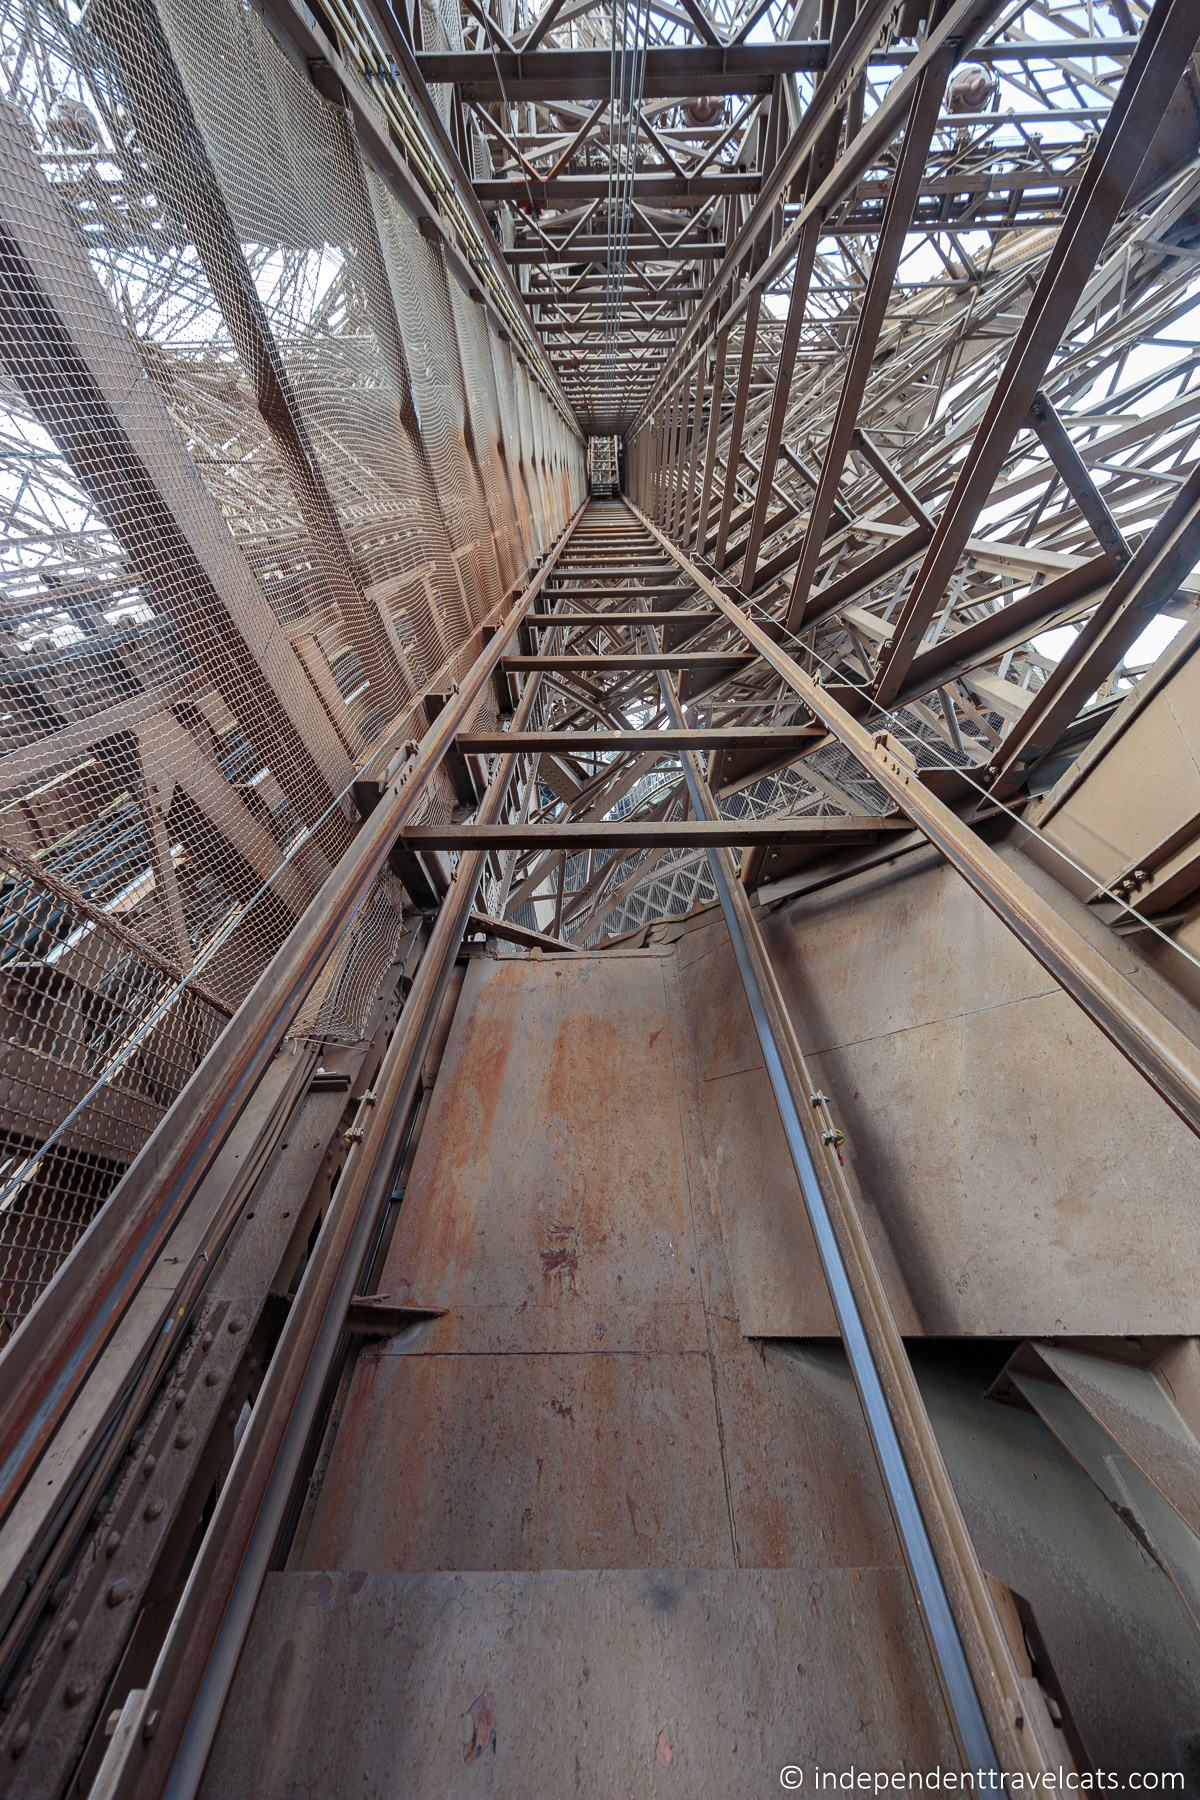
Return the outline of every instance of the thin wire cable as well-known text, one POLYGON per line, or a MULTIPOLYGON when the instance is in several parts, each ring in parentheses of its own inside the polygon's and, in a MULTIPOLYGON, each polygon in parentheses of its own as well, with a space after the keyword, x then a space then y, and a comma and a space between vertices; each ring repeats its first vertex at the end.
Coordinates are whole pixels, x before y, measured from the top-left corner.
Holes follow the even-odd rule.
POLYGON ((621 312, 624 300, 632 217, 633 182, 636 159, 635 115, 643 90, 650 29, 650 0, 634 0, 632 45, 630 41, 628 0, 613 0, 610 66, 610 121, 606 274, 600 394, 609 415, 606 421, 610 426, 615 419, 621 312), (620 55, 617 50, 617 5, 621 7, 620 55))
POLYGON ((710 570, 715 582, 738 596, 749 615, 773 626, 790 646, 814 658, 843 686, 852 687, 867 703, 870 713, 887 724, 889 729, 937 760, 935 765, 961 776, 986 802, 1035 839, 1119 907, 1186 961, 1200 970, 1200 957, 1182 944, 1053 841, 1035 830, 1018 812, 990 792, 965 769, 943 757, 942 746, 918 735, 899 714, 878 705, 863 680, 850 679, 811 644, 805 644, 760 603, 752 598, 699 551, 693 559, 710 570))

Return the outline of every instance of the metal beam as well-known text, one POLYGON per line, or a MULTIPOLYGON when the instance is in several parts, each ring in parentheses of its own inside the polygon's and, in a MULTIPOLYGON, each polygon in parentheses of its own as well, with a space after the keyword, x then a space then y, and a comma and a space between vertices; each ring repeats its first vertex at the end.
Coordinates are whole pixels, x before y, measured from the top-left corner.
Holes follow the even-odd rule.
MULTIPOLYGON (((606 263, 614 253, 614 245, 606 238, 587 238, 559 243, 547 239, 506 249, 504 253, 510 264, 542 267, 560 264, 606 263)), ((706 240, 694 240, 680 243, 644 236, 631 237, 626 247, 628 258, 656 264, 719 260, 725 253, 725 244, 706 240)))
MULTIPOLYGON (((676 174, 666 170, 637 170, 630 179, 630 197, 635 204, 668 202, 702 204, 736 195, 756 194, 762 178, 754 170, 715 170, 703 175, 676 174)), ((512 203, 527 205, 531 192, 536 200, 566 207, 583 201, 608 198, 610 183, 607 173, 566 173, 539 179, 535 171, 524 171, 521 175, 477 180, 474 191, 485 204, 512 203)))
MULTIPOLYGON (((532 54, 512 54, 503 50, 430 52, 417 55, 418 66, 427 83, 456 83, 463 98, 487 103, 520 101, 593 100, 608 98, 611 82, 611 52, 607 49, 541 49, 532 54)), ((819 40, 730 46, 652 45, 646 50, 642 97, 646 99, 734 94, 769 94, 775 75, 823 68, 829 47, 819 40)))
POLYGON ((1072 901, 1064 891, 1062 911, 1050 906, 1042 894, 962 820, 919 778, 902 749, 900 756, 886 734, 872 734, 676 547, 637 508, 631 508, 677 565, 714 602, 764 660, 946 858, 1005 925, 1192 1130, 1200 1135, 1200 1043, 1174 1023, 1114 961, 1110 961, 1069 917, 1072 901))
POLYGON ((639 850, 657 848, 862 842, 876 833, 908 829, 907 822, 892 817, 837 815, 795 818, 692 820, 650 822, 640 819, 551 821, 543 824, 515 823, 408 827, 401 839, 412 850, 497 849, 538 850, 564 848, 573 851, 586 848, 639 850))
POLYGON ((690 750, 749 748, 784 751, 801 747, 812 738, 814 727, 807 725, 788 727, 703 727, 678 729, 613 731, 560 730, 522 733, 462 733, 455 741, 462 754, 499 754, 510 748, 531 752, 625 752, 662 750, 664 755, 690 750))
MULTIPOLYGON (((581 514, 576 513, 544 564, 484 645, 453 698, 423 736, 414 759, 390 785, 200 1068, 132 1162, 92 1231, 90 1254, 66 1261, 15 1338, 0 1353, 0 1517, 12 1507, 39 1452, 59 1428, 102 1348, 109 1341, 174 1222, 181 1216, 244 1109, 306 994, 384 867, 403 826, 421 803, 442 757, 480 700, 507 645, 543 589, 581 514)), ((92 1430, 102 1431, 104 1420, 92 1420, 92 1430)))
POLYGON ((1200 35, 1200 15, 1192 0, 1156 0, 1100 137, 1016 334, 1003 373, 993 392, 899 618, 896 634, 874 690, 880 706, 890 705, 899 690, 1021 426, 1025 424, 1045 372, 1141 166, 1157 124, 1165 114, 1200 35))

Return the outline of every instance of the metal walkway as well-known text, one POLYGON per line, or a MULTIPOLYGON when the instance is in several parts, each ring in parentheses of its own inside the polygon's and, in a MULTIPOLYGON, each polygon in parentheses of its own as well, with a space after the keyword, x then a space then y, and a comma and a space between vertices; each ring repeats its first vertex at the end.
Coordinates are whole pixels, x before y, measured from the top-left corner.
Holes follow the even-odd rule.
MULTIPOLYGON (((459 942, 498 844, 562 856, 563 828, 540 816, 541 711, 555 682, 615 726, 599 747, 572 749, 598 802, 579 832, 600 855, 613 831, 614 786, 658 761, 654 750, 622 748, 661 727, 717 749, 701 720, 708 664, 666 641, 690 638, 717 609, 680 559, 625 507, 599 505, 578 518, 515 614, 526 643, 491 660, 507 731, 470 825, 404 828, 398 855, 425 858, 452 841, 461 857, 402 1017, 350 1136, 354 1146, 155 1672, 132 1707, 117 1792, 194 1792, 216 1744, 210 1792, 236 1793, 255 1720, 267 1733, 250 1758, 283 1794, 315 1755, 307 1730, 281 1719, 272 1695, 309 1717, 319 1696, 289 1672, 297 1641, 332 1678, 346 1710, 333 1761, 375 1791, 395 1754, 421 1792, 445 1746, 446 1706, 426 1709, 427 1658, 385 1648, 399 1617, 454 1608, 455 1630, 436 1652, 475 1667, 505 1590, 517 1617, 545 1618, 541 1653, 552 1669, 597 1608, 621 1616, 598 1715, 604 1734, 615 1729, 628 1656, 682 1662, 681 1687, 665 1686, 660 1767, 711 1717, 717 1698, 688 1653, 693 1609, 719 1605, 736 1637, 764 1610, 784 1647, 804 1580, 826 1582, 833 1635, 864 1628, 840 1577, 827 1569, 765 1583, 742 1568, 721 1418, 719 1363, 697 1326, 718 1312, 697 1271, 714 1263, 700 1243, 677 1169, 686 1159, 671 1055, 652 996, 661 972, 633 956, 581 978, 582 960, 550 931, 530 936, 566 960, 499 968, 464 992, 395 1226, 395 1167, 459 942), (314 1601, 347 1612, 338 1633, 365 1607, 371 1671, 308 1626, 314 1601), (632 1329, 628 1298, 644 1278, 646 1244, 671 1244, 671 1290, 632 1329), (343 1384, 286 1576, 266 1579, 282 1539, 296 1532, 298 1496, 337 1380, 343 1384), (353 1724, 365 1681, 386 1718, 405 1720, 403 1748, 353 1724), (638 1195, 623 1169, 662 1155, 665 1120, 677 1173, 638 1195), (577 1279, 584 1243, 605 1247, 582 1307, 577 1279), (348 1330, 385 1340, 347 1373, 348 1330), (678 1600, 685 1636, 673 1649, 669 1621, 678 1600), (723 1579, 651 1572, 735 1569, 723 1579), (606 1095, 597 1114, 584 1069, 606 1095)), ((856 1386, 910 1593, 873 1596, 889 1618, 866 1635, 917 1686, 900 1701, 919 1761, 953 1744, 968 1769, 1036 1769, 1062 1757, 1047 1715, 1027 1690, 972 1547, 844 1179, 832 1106, 809 1075, 728 842, 746 839, 744 821, 726 831, 695 751, 677 748, 687 785, 662 812, 671 844, 704 846, 856 1386)), ((543 1754, 536 1732, 558 1686, 516 1707, 517 1768, 534 1776, 543 1754)), ((481 1677, 468 1762, 491 1753, 499 1678, 481 1677)), ((886 829, 878 818, 804 825, 804 839, 886 829)), ((445 746, 464 783, 484 744, 458 733, 445 746)), ((725 1696, 732 1717, 754 1714, 754 1669, 725 1696)), ((712 1792, 737 1792, 736 1764, 708 1769, 712 1792)), ((786 1758, 786 1722, 777 1714, 764 1756, 786 1758)), ((766 823, 765 842, 797 841, 786 819, 766 823)), ((587 1782, 599 1792, 610 1764, 602 1753, 587 1782)), ((552 708, 570 744, 573 710, 552 708)))
POLYGON ((0 1792, 17 1800, 339 1795, 750 1796, 852 1769, 1034 1779, 1074 1767, 1200 1795, 1200 1253, 1192 1207, 1200 1107, 1200 6, 1177 0, 0 0, 0 1792))

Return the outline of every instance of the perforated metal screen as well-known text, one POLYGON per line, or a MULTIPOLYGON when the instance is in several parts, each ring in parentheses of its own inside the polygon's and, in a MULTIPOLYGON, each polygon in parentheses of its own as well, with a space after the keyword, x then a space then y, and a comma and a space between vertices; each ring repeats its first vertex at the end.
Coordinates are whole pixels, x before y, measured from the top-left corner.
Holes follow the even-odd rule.
MULTIPOLYGON (((9 1324, 26 1311, 352 838, 352 779, 374 747, 421 733, 415 705, 427 685, 447 686, 472 658, 471 634, 563 524, 584 489, 582 445, 357 144, 352 124, 235 0, 95 0, 85 9, 44 0, 0 2, 0 850, 0 1012, 0 1310, 9 1324)), ((333 977, 305 1029, 353 1037, 367 997, 362 980, 333 977)), ((361 915, 373 955, 392 955, 403 934, 400 888, 389 877, 361 915)), ((429 802, 435 814, 453 804, 445 786, 429 802)))

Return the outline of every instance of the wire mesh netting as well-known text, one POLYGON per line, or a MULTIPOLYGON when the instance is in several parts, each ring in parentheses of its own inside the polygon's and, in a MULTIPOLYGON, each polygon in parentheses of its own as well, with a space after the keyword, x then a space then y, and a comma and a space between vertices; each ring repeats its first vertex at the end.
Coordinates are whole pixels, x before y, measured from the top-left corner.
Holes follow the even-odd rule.
MULTIPOLYGON (((565 522, 583 486, 581 444, 359 146, 348 114, 321 94, 236 0, 0 0, 0 836, 5 1020, 0 1161, 0 1307, 10 1324, 27 1310, 350 842, 356 822, 351 783, 369 755, 424 731, 423 692, 451 687, 477 654, 471 635, 565 522)), ((402 949, 405 895, 389 877, 360 916, 361 968, 333 973, 302 1027, 343 1042, 360 1031, 373 968, 402 949)), ((454 793, 441 777, 427 802, 430 818, 449 817, 454 793)))

